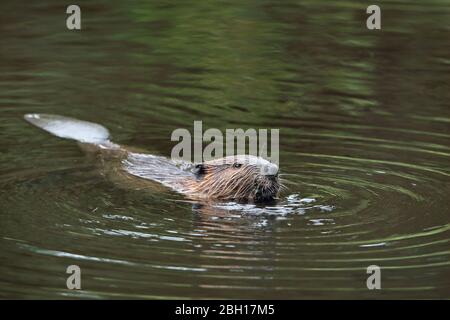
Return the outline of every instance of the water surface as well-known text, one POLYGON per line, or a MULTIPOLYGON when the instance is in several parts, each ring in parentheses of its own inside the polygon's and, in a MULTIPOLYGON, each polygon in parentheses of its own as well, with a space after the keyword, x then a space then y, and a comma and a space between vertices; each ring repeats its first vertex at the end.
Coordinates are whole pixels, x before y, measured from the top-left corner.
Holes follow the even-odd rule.
POLYGON ((445 1, 382 1, 382 31, 370 31, 365 28, 365 5, 360 1, 281 1, 173 2, 115 1, 77 2, 82 8, 82 32, 70 32, 65 27, 65 7, 56 1, 7 1, 0 14, 0 268, 0 298, 329 298, 450 298, 449 228, 450 82, 449 4, 445 1), (140 148, 152 154, 170 156, 170 133, 177 128, 192 129, 194 120, 202 120, 205 128, 280 128, 280 167, 289 188, 282 193, 277 204, 258 206, 224 203, 212 207, 196 203, 157 184, 144 185, 117 179, 97 159, 82 152, 74 142, 53 137, 23 121, 23 113, 59 113, 108 126, 116 143, 140 148), (75 263, 82 268, 82 291, 71 291, 66 288, 66 267, 75 263), (372 291, 366 288, 366 269, 370 264, 382 267, 382 290, 372 291))

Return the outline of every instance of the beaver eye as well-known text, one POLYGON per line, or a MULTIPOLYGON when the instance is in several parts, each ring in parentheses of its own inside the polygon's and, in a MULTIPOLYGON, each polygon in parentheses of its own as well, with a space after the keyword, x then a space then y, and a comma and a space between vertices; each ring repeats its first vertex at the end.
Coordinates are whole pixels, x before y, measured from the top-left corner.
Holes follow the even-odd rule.
POLYGON ((234 163, 233 166, 235 168, 239 168, 243 165, 242 164, 238 163, 234 163))
POLYGON ((198 164, 194 166, 193 172, 194 174, 199 175, 203 174, 205 172, 205 168, 203 164, 198 164))

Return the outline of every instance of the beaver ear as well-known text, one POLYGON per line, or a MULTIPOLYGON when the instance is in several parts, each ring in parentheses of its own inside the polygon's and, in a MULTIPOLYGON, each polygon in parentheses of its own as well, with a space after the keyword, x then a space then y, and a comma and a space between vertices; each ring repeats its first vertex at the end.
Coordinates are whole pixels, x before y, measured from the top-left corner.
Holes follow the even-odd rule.
POLYGON ((199 175, 201 175, 205 173, 205 165, 203 164, 196 164, 193 169, 194 170, 192 170, 194 174, 198 176, 199 175))

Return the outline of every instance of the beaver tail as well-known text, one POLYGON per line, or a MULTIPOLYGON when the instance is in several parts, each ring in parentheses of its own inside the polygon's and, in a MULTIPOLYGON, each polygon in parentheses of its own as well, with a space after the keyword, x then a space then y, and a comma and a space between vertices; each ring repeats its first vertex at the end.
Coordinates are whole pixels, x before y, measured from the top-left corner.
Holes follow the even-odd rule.
POLYGON ((98 124, 63 116, 48 114, 25 114, 24 119, 34 125, 54 135, 62 138, 71 139, 83 143, 106 146, 112 149, 118 147, 109 140, 110 135, 108 130, 104 127, 98 124))

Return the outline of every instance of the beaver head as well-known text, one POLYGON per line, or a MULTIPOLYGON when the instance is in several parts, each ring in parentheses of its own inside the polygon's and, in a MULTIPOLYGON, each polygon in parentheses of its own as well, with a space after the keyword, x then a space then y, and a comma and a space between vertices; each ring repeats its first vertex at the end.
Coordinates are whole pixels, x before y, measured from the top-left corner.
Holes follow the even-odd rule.
POLYGON ((195 165, 193 171, 195 178, 187 184, 187 193, 204 198, 227 200, 248 200, 257 202, 274 200, 277 196, 280 186, 278 175, 278 166, 260 157, 245 155, 239 155, 237 156, 230 156, 205 162, 195 165))

